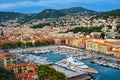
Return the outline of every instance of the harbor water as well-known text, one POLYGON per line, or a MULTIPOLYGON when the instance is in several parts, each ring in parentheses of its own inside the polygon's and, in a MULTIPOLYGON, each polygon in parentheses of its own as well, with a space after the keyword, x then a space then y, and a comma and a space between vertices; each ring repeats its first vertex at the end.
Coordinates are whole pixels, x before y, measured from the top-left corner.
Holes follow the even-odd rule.
MULTIPOLYGON (((87 60, 82 60, 82 62, 83 62, 90 67, 95 69, 99 72, 96 74, 92 74, 95 79, 96 77, 96 80, 120 80, 120 70, 115 69, 107 67, 105 67, 95 64, 89 62, 91 61, 87 60)), ((34 54, 37 56, 45 57, 49 59, 49 61, 53 62, 54 63, 63 59, 67 58, 66 55, 62 55, 56 54, 55 53, 51 51, 50 53, 42 54, 34 54)))
POLYGON ((93 74, 93 77, 96 78, 98 79, 96 80, 120 80, 120 70, 115 69, 113 68, 101 66, 96 64, 90 63, 90 61, 88 60, 84 60, 81 62, 83 62, 90 67, 91 67, 97 70, 99 72, 97 74, 93 74))

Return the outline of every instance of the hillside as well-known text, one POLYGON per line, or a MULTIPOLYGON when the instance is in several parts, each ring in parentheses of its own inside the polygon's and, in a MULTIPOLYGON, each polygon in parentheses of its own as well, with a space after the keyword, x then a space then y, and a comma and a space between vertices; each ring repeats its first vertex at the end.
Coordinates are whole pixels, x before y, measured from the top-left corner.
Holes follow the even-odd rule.
POLYGON ((5 22, 5 21, 18 19, 18 22, 21 22, 21 20, 24 22, 26 22, 33 19, 37 19, 50 18, 57 18, 63 16, 72 14, 73 16, 73 14, 86 15, 93 15, 97 13, 97 12, 90 10, 80 7, 72 7, 74 8, 64 9, 58 10, 50 9, 46 9, 39 13, 33 14, 26 14, 11 12, 0 12, 0 22, 5 22))
MULTIPOLYGON (((0 12, 0 22, 5 22, 9 20, 16 20, 16 22, 22 24, 26 22, 27 22, 33 18, 34 14, 25 14, 21 13, 9 12, 0 12)), ((1 24, 0 23, 0 25, 1 25, 1 24)))
MULTIPOLYGON (((115 10, 101 13, 102 12, 98 12, 91 10, 80 7, 71 7, 73 8, 63 9, 56 10, 54 9, 46 9, 39 13, 31 14, 26 14, 11 12, 0 12, 0 26, 4 27, 5 26, 19 26, 26 23, 33 23, 33 21, 34 21, 50 18, 56 18, 56 20, 59 20, 60 17, 63 17, 67 15, 67 16, 69 15, 70 17, 78 15, 83 16, 92 16, 97 15, 97 16, 92 18, 92 19, 97 18, 105 18, 105 19, 109 17, 110 16, 117 17, 115 16, 120 16, 120 9, 115 10)), ((56 23, 56 21, 53 22, 56 23)))
POLYGON ((66 14, 59 11, 59 10, 50 9, 46 9, 41 12, 37 14, 36 15, 34 18, 34 19, 38 19, 49 18, 57 18, 63 16, 67 15, 66 14))
POLYGON ((73 7, 68 9, 64 9, 58 10, 66 14, 74 15, 78 14, 77 15, 87 16, 85 15, 91 16, 99 14, 98 13, 98 12, 91 10, 80 7, 73 7))
POLYGON ((120 9, 117 9, 115 10, 104 12, 96 16, 95 18, 104 18, 105 19, 110 17, 108 16, 116 17, 120 17, 120 9))
POLYGON ((25 15, 21 13, 9 12, 0 12, 0 21, 4 21, 3 22, 5 21, 14 19, 19 18, 24 16, 25 15))

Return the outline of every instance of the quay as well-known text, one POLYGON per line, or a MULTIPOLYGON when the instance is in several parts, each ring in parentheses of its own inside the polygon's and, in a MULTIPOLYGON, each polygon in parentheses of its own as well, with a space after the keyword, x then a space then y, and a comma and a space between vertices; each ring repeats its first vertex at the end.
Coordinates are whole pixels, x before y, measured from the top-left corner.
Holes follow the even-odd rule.
POLYGON ((76 72, 81 72, 81 71, 89 73, 98 73, 98 71, 94 69, 89 67, 85 64, 83 62, 79 61, 74 58, 70 57, 66 58, 68 59, 64 59, 56 63, 55 64, 59 66, 63 67, 76 72))
POLYGON ((111 67, 117 69, 119 69, 120 71, 120 64, 112 62, 107 61, 100 59, 102 60, 95 59, 90 61, 92 63, 93 63, 103 66, 107 67, 111 67))
POLYGON ((9 50, 9 53, 15 54, 16 56, 16 52, 18 55, 20 52, 20 56, 22 54, 32 53, 37 54, 42 54, 40 53, 44 54, 45 52, 49 53, 47 52, 52 51, 56 53, 56 54, 65 55, 68 57, 72 57, 70 56, 74 57, 79 60, 88 59, 93 59, 92 62, 93 62, 100 65, 114 68, 119 69, 120 69, 120 64, 116 63, 119 62, 120 62, 120 59, 116 58, 106 55, 93 51, 87 50, 76 48, 66 46, 58 45, 53 45, 51 46, 37 47, 22 49, 15 49, 9 50), (95 58, 99 58, 100 57, 104 58, 102 61, 95 58))
POLYGON ((52 65, 52 67, 56 69, 58 71, 65 73, 66 76, 68 80, 90 80, 91 78, 91 76, 87 73, 82 71, 76 72, 68 69, 60 66, 58 65, 52 65))

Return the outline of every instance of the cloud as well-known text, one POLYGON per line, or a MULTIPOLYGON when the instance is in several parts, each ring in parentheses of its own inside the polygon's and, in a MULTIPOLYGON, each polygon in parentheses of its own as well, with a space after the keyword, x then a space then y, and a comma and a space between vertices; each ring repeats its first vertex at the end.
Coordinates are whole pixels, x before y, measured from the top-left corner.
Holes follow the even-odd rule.
POLYGON ((75 6, 79 6, 88 8, 91 7, 89 8, 93 7, 97 8, 98 5, 100 7, 101 5, 101 8, 105 8, 103 7, 106 6, 107 3, 107 6, 112 6, 112 7, 116 6, 117 3, 117 8, 118 7, 120 8, 120 6, 119 7, 118 5, 120 5, 120 2, 119 0, 115 0, 111 1, 107 0, 23 0, 25 1, 21 0, 1 0, 0 3, 0 9, 1 11, 4 10, 8 11, 13 10, 15 10, 20 11, 18 10, 23 9, 25 12, 25 9, 29 9, 33 8, 32 9, 36 8, 40 7, 38 8, 44 8, 42 9, 49 8, 53 8, 57 9, 62 8, 66 8, 75 6))
POLYGON ((38 6, 42 6, 46 7, 58 5, 69 5, 75 3, 92 3, 96 1, 99 2, 97 1, 102 1, 100 0, 26 0, 22 1, 18 0, 18 2, 6 3, 1 3, 0 5, 0 9, 9 9, 19 7, 25 7, 38 6))

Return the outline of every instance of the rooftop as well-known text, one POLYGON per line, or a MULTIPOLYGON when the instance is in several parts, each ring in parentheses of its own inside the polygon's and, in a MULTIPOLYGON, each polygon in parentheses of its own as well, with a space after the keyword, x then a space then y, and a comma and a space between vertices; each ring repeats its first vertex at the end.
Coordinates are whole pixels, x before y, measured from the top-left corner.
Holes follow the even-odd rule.
POLYGON ((18 80, 19 79, 30 80, 35 80, 37 73, 35 72, 31 72, 29 73, 25 73, 17 75, 18 80))
POLYGON ((5 52, 0 52, 0 56, 8 58, 13 58, 13 55, 9 54, 5 52))
POLYGON ((8 66, 5 68, 10 68, 23 66, 27 66, 35 68, 36 68, 38 67, 34 64, 23 63, 21 64, 17 64, 8 66))

